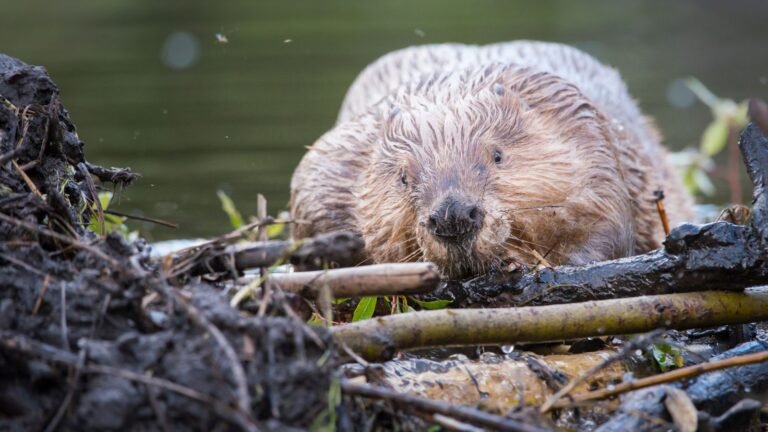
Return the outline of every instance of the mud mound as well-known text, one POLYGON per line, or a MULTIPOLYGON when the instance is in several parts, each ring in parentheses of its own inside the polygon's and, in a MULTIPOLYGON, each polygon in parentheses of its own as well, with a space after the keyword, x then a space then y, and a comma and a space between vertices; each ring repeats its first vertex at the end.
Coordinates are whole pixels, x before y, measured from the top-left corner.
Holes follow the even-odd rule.
POLYGON ((326 406, 335 357, 328 333, 286 316, 278 301, 270 316, 246 317, 231 308, 219 287, 194 280, 184 286, 171 286, 160 265, 149 258, 148 248, 142 240, 130 243, 117 234, 100 236, 85 229, 91 219, 103 217, 96 191, 108 182, 123 188, 137 177, 130 170, 100 167, 87 163, 74 125, 60 101, 58 89, 43 69, 0 54, 0 282, 0 430, 282 430, 307 427, 326 406))

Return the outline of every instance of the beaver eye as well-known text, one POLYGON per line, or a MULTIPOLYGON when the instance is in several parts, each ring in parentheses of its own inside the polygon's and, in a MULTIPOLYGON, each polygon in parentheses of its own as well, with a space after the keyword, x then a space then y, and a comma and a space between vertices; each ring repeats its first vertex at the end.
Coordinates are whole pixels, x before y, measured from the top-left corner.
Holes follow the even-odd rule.
POLYGON ((497 164, 501 163, 502 159, 502 156, 501 151, 497 150, 495 150, 493 157, 495 163, 497 164))

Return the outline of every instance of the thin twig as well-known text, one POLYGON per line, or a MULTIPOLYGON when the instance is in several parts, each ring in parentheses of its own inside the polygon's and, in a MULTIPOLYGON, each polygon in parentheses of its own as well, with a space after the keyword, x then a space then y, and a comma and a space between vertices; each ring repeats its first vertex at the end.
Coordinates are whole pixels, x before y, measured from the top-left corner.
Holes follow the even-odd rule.
POLYGON ((153 223, 158 225, 165 226, 171 228, 178 228, 178 224, 170 222, 157 218, 137 215, 125 213, 113 210, 104 210, 105 213, 121 217, 147 222, 153 223))
MULTIPOLYGON (((267 283, 269 276, 268 270, 266 266, 259 267, 261 277, 263 278, 261 286, 262 286, 262 295, 261 297, 257 315, 261 317, 265 315, 268 305, 271 301, 273 287, 267 283)), ((265 197, 261 194, 257 194, 257 219, 260 221, 266 221, 267 217, 267 202, 265 197)), ((258 241, 265 242, 269 239, 265 225, 261 225, 258 229, 258 241)))
POLYGON ((479 428, 465 423, 460 422, 457 420, 447 416, 439 414, 435 414, 431 416, 431 421, 438 425, 442 428, 447 430, 451 430, 459 432, 483 432, 484 429, 479 428))
MULTIPOLYGON (((691 366, 632 381, 619 384, 610 388, 605 388, 590 392, 572 395, 571 400, 577 403, 587 401, 603 399, 636 390, 656 385, 694 377, 713 371, 734 367, 748 365, 768 361, 768 351, 762 351, 756 353, 748 354, 691 366)), ((552 405, 555 408, 561 408, 569 406, 572 402, 565 400, 561 400, 552 405)))
POLYGON ((42 199, 42 194, 31 179, 18 164, 14 159, 12 162, 13 167, 22 178, 32 193, 42 199))
POLYGON ((36 315, 40 308, 44 297, 49 287, 51 278, 47 273, 44 278, 42 287, 34 304, 32 312, 32 315, 36 315))
POLYGON ((670 232, 669 220, 664 206, 664 200, 665 198, 663 190, 660 189, 655 191, 654 190, 655 202, 660 219, 664 230, 665 236, 668 236, 670 232))

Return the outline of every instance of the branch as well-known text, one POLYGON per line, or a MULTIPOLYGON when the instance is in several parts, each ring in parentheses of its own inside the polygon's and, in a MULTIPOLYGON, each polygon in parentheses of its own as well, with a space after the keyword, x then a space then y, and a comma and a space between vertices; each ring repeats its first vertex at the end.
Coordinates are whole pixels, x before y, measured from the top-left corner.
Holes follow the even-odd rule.
POLYGON ((225 272, 230 270, 233 263, 236 270, 241 271, 252 268, 269 267, 281 260, 300 267, 321 268, 326 264, 342 267, 356 266, 364 261, 363 252, 364 244, 359 235, 351 232, 341 231, 324 234, 299 241, 284 240, 242 243, 226 246, 217 245, 202 251, 195 249, 174 257, 175 267, 187 268, 190 275, 198 275, 215 272, 225 272), (181 265, 185 261, 192 261, 181 265))
POLYGON ((368 360, 390 359, 399 350, 440 346, 499 344, 512 344, 524 342, 542 342, 596 336, 647 332, 658 328, 685 329, 768 320, 768 289, 756 289, 743 293, 713 292, 662 295, 586 302, 574 304, 498 309, 475 309, 424 311, 382 317, 334 327, 333 332, 337 338, 368 360))
POLYGON ((435 289, 440 281, 440 275, 433 263, 401 263, 399 264, 385 264, 320 271, 288 273, 274 273, 269 276, 268 283, 285 291, 297 293, 306 298, 313 299, 317 298, 321 289, 326 286, 330 288, 334 298, 379 295, 393 295, 412 294, 430 292, 435 289))

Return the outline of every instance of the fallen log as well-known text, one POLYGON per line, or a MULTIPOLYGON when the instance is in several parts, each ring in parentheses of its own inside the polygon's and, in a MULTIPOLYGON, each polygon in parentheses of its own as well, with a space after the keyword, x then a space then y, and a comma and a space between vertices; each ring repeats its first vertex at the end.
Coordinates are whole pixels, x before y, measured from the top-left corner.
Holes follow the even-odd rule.
MULTIPOLYGON (((508 412, 520 406, 539 406, 553 394, 555 389, 572 379, 581 376, 596 365, 604 364, 605 359, 617 353, 609 349, 595 352, 572 354, 555 354, 542 356, 530 353, 515 351, 507 355, 487 352, 474 359, 460 355, 444 360, 433 360, 426 358, 404 358, 378 364, 376 373, 366 377, 369 383, 385 386, 400 392, 458 405, 473 406, 480 405, 493 412, 508 412)), ((602 368, 576 387, 578 392, 585 392, 589 389, 603 389, 620 381, 627 370, 622 361, 616 361, 602 368)), ((364 377, 356 377, 357 381, 364 377)))
POLYGON ((363 251, 364 243, 360 236, 352 232, 341 231, 323 234, 312 238, 295 241, 289 240, 281 240, 250 242, 231 244, 215 241, 183 251, 172 257, 174 262, 172 276, 187 274, 193 276, 211 273, 242 272, 249 269, 269 267, 275 264, 290 264, 302 268, 316 269, 355 266, 364 261, 363 251))
POLYGON ((742 293, 724 292, 704 292, 661 295, 533 307, 423 311, 386 316, 338 326, 332 329, 335 337, 368 360, 389 360, 397 351, 424 347, 544 342, 585 337, 639 333, 661 328, 674 329, 687 329, 768 320, 768 288, 755 288, 742 293))

